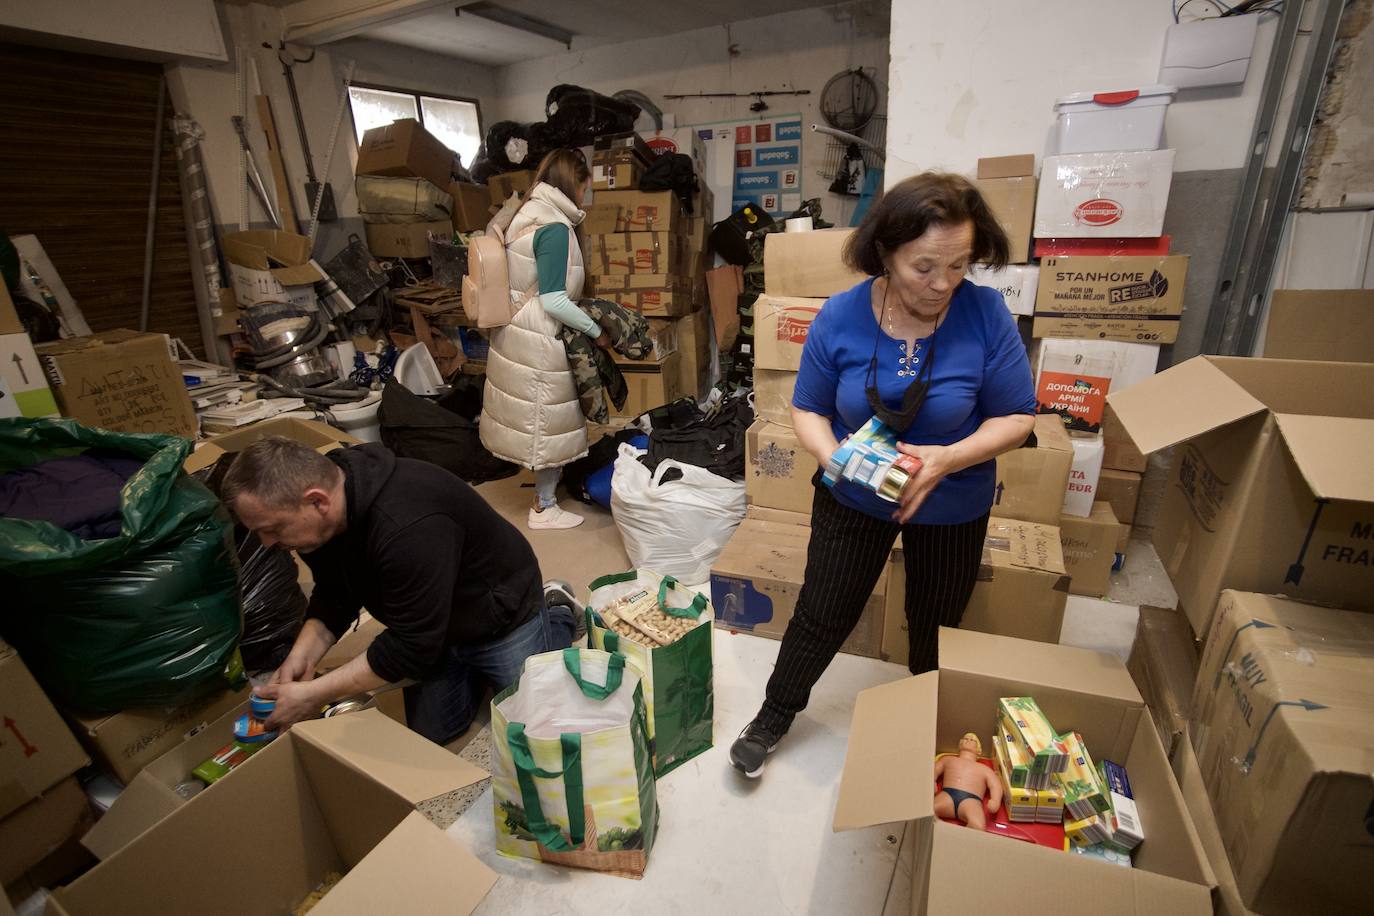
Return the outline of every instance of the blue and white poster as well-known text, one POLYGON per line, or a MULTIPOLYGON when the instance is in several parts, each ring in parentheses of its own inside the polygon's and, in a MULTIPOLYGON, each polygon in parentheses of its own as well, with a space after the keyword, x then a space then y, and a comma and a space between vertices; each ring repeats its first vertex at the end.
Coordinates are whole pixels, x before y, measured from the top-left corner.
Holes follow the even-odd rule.
POLYGON ((750 203, 774 217, 784 217, 796 211, 802 204, 802 120, 800 114, 789 114, 763 120, 723 122, 696 126, 700 136, 705 140, 733 138, 735 153, 735 174, 732 191, 732 212, 750 203))

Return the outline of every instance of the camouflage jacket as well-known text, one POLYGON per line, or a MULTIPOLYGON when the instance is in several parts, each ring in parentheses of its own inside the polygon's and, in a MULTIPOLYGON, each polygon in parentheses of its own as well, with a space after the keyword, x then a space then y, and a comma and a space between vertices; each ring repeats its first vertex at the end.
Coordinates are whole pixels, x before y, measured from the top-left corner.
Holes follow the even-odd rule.
MULTIPOLYGON (((618 409, 623 407, 628 396, 628 388, 623 375, 608 352, 598 347, 592 338, 568 326, 562 326, 559 335, 565 346, 582 410, 588 421, 606 424, 610 415, 608 400, 618 409)), ((642 316, 614 302, 597 299, 582 299, 576 304, 607 333, 616 352, 631 359, 645 359, 652 351, 652 342, 648 333, 648 323, 642 316)))

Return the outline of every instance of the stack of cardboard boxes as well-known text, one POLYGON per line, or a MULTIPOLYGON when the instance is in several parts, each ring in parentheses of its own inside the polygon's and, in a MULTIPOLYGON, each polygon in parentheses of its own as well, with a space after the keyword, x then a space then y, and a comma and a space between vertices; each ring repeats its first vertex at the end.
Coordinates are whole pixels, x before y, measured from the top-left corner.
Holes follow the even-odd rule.
POLYGON ((355 182, 359 212, 366 225, 368 249, 378 257, 430 258, 429 236, 448 238, 455 232, 470 232, 484 228, 489 218, 492 201, 489 191, 482 186, 453 180, 455 154, 413 119, 405 119, 367 131, 360 143, 355 182))
POLYGON ((692 201, 692 216, 674 191, 640 191, 637 184, 656 154, 635 134, 598 138, 593 154, 593 201, 583 225, 587 243, 585 295, 614 301, 647 317, 656 347, 648 360, 617 359, 631 391, 629 399, 616 415, 632 417, 682 396, 702 397, 709 385, 714 346, 706 300, 706 227, 710 193, 700 189, 692 201))

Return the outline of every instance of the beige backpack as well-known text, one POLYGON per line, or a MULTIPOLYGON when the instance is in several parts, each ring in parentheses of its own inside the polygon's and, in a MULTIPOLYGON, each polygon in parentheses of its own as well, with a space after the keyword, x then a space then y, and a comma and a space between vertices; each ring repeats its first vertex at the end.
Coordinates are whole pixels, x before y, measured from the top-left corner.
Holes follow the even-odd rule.
MULTIPOLYGON (((512 300, 505 247, 509 244, 504 232, 514 214, 513 208, 509 213, 501 213, 488 224, 485 235, 472 238, 468 246, 468 271, 462 282, 462 305, 467 317, 482 329, 501 327, 510 323, 520 305, 512 300)), ((517 236, 522 237, 535 231, 537 227, 529 226, 517 236)), ((537 283, 526 293, 526 300, 537 293, 537 283)))

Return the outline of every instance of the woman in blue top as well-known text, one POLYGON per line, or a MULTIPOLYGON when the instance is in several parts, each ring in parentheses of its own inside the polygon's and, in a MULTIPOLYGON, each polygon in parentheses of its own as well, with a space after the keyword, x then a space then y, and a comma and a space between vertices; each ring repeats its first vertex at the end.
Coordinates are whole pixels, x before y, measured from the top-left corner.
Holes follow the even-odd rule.
POLYGON ((871 278, 827 301, 809 330, 792 400, 793 427, 801 443, 823 468, 844 439, 876 415, 900 434, 899 449, 921 462, 895 504, 844 480, 832 490, 817 473, 805 579, 760 711, 731 747, 731 765, 753 778, 761 774, 765 759, 809 700, 810 691, 858 621, 900 533, 907 575, 905 603, 910 638, 910 670, 915 674, 937 667, 936 636, 939 626, 957 626, 974 585, 994 496, 996 456, 1021 445, 1032 431, 1036 406, 1028 357, 1001 294, 963 279, 971 262, 1003 267, 1008 260, 1008 239, 977 190, 960 176, 927 172, 899 183, 875 204, 845 247, 846 262, 871 278))

